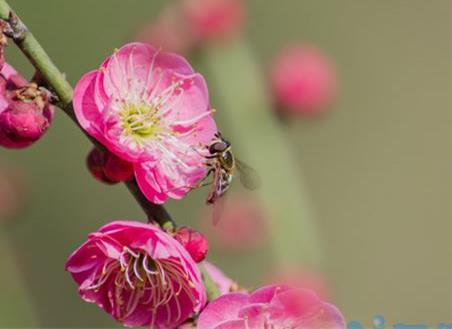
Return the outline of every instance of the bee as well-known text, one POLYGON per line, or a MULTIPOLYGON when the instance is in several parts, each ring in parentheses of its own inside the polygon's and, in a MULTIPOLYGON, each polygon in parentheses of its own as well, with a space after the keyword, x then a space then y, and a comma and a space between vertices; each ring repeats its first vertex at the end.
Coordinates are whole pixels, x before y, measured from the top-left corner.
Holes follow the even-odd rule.
MULTIPOLYGON (((213 179, 211 184, 211 188, 205 203, 212 205, 216 205, 220 198, 229 190, 234 176, 238 172, 240 181, 245 188, 252 190, 258 188, 260 184, 260 180, 255 170, 235 157, 231 150, 231 143, 222 136, 220 132, 217 132, 215 137, 207 147, 209 154, 205 156, 208 169, 205 179, 206 178, 213 174, 213 179)), ((215 215, 215 208, 214 210, 214 222, 218 221, 217 215, 215 215)))

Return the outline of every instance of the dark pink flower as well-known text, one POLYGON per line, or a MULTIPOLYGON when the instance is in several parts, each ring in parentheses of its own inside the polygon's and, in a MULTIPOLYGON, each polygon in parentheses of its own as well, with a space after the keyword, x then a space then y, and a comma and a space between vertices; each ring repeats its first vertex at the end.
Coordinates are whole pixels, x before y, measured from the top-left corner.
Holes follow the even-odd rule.
POLYGON ((245 19, 245 10, 243 0, 185 0, 184 4, 186 12, 188 24, 196 38, 200 41, 208 41, 222 39, 233 36, 241 30, 245 19))
POLYGON ((133 166, 130 162, 125 161, 108 151, 103 152, 98 149, 95 146, 88 155, 87 160, 87 166, 92 175, 97 179, 105 183, 110 184, 116 183, 129 180, 133 177, 134 173, 133 166))
POLYGON ((5 63, 0 72, 0 145, 9 148, 23 148, 29 146, 39 139, 45 133, 53 119, 53 115, 54 111, 52 106, 48 104, 46 97, 38 88, 36 84, 30 84, 12 68, 9 64, 5 63))
POLYGON ((267 286, 257 290, 250 294, 242 293, 232 293, 224 295, 209 303, 199 316, 197 328, 202 329, 245 329, 250 328, 283 329, 345 329, 345 322, 341 313, 335 306, 321 301, 312 291, 289 288, 284 286, 267 286))
POLYGON ((206 293, 201 279, 201 275, 195 263, 183 247, 169 235, 153 225, 128 221, 117 221, 106 225, 90 235, 88 240, 70 256, 66 264, 66 268, 72 275, 75 281, 79 286, 79 293, 85 301, 95 303, 117 320, 128 326, 147 326, 153 328, 163 328, 168 329, 176 327, 202 308, 206 301, 206 293))
POLYGON ((207 88, 204 78, 193 70, 186 60, 178 55, 156 51, 152 46, 140 43, 132 43, 124 46, 106 59, 99 69, 86 74, 77 84, 74 94, 74 108, 78 121, 85 130, 105 146, 108 150, 124 160, 133 163, 136 180, 141 190, 152 203, 163 204, 168 198, 181 199, 206 175, 205 159, 202 153, 205 145, 210 142, 217 130, 210 108, 207 88))
POLYGON ((217 286, 221 295, 224 295, 231 292, 239 290, 238 289, 238 285, 231 279, 224 274, 221 270, 211 263, 206 261, 205 260, 202 264, 212 280, 217 286))
POLYGON ((200 232, 190 228, 186 227, 179 227, 175 233, 174 238, 181 243, 181 244, 187 251, 192 257, 194 261, 198 263, 202 261, 206 258, 208 251, 208 244, 207 240, 204 235, 200 232))
POLYGON ((326 109, 336 95, 337 83, 336 73, 332 63, 321 51, 312 46, 302 45, 295 45, 283 49, 274 60, 271 71, 271 80, 274 96, 281 109, 296 114, 313 114, 318 113, 326 109))

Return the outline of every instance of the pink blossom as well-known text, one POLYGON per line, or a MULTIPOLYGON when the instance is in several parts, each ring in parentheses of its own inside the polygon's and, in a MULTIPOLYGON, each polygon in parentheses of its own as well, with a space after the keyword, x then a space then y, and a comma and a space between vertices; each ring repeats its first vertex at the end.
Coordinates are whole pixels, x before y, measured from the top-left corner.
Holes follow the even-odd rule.
POLYGON ((318 113, 326 109, 336 95, 337 83, 336 73, 332 63, 321 51, 312 46, 304 45, 295 45, 283 49, 274 60, 271 71, 271 80, 274 96, 281 109, 294 114, 313 114, 318 113))
POLYGON ((185 0, 185 7, 188 24, 196 37, 200 41, 208 41, 222 39, 230 37, 238 33, 241 29, 243 25, 245 17, 245 10, 243 0, 185 0))
POLYGON ((189 28, 181 6, 172 3, 165 8, 163 10, 156 19, 153 20, 138 31, 134 38, 137 41, 151 44, 164 50, 183 54, 187 53, 195 47, 196 40, 192 32, 189 28))
POLYGON ((238 285, 231 279, 224 274, 221 270, 211 263, 205 260, 202 264, 212 280, 217 286, 221 295, 225 295, 226 294, 237 290, 238 289, 238 285))
POLYGON ((336 307, 321 300, 311 291, 273 285, 261 288, 250 294, 242 293, 231 293, 220 297, 208 304, 199 317, 197 327, 199 329, 234 329, 259 328, 278 329, 282 328, 289 329, 345 329, 345 322, 340 312, 336 307))
POLYGON ((169 235, 153 225, 128 221, 117 221, 106 225, 90 235, 88 240, 70 256, 66 264, 66 268, 72 275, 79 288, 80 296, 87 302, 95 303, 117 320, 128 326, 146 326, 154 328, 173 328, 187 320, 194 312, 198 312, 206 302, 206 295, 199 270, 192 259, 181 245, 169 235))
POLYGON ((221 217, 221 221, 215 226, 211 225, 212 217, 210 212, 206 211, 202 216, 203 229, 211 242, 211 245, 220 248, 226 252, 239 252, 245 250, 256 249, 262 246, 267 236, 267 229, 265 215, 256 200, 249 195, 244 193, 235 195, 231 195, 224 207, 221 217))
POLYGON ((28 84, 26 80, 15 71, 15 69, 5 62, 0 72, 0 145, 9 148, 23 148, 32 144, 43 136, 53 119, 54 109, 47 102, 46 95, 42 94, 37 85, 33 84, 28 84))
POLYGON ((186 227, 179 227, 176 231, 174 237, 187 251, 190 254, 194 261, 198 263, 204 260, 207 255, 208 251, 208 244, 207 240, 204 235, 200 232, 190 228, 186 227))
POLYGON ((146 197, 152 202, 158 204, 164 203, 168 198, 181 199, 206 175, 205 159, 201 152, 214 136, 216 127, 209 104, 208 91, 204 78, 193 70, 186 60, 178 55, 156 51, 152 46, 141 43, 132 43, 124 46, 106 59, 99 69, 88 73, 77 83, 74 94, 74 109, 80 125, 92 136, 102 143, 108 150, 124 160, 132 163, 138 185, 146 197))
POLYGON ((294 266, 290 266, 285 268, 280 267, 264 279, 265 282, 286 285, 297 288, 310 290, 314 292, 323 300, 330 300, 331 293, 325 277, 319 272, 306 267, 294 266))

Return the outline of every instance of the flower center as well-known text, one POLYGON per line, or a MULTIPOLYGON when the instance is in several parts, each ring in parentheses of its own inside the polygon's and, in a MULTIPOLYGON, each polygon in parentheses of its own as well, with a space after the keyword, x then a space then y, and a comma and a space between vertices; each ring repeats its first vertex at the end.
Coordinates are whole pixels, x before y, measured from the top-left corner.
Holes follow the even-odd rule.
POLYGON ((125 104, 120 114, 122 125, 122 127, 127 135, 132 136, 139 138, 146 138, 154 136, 160 131, 160 119, 157 115, 158 108, 153 107, 147 104, 143 103, 133 104, 125 104))
POLYGON ((181 307, 178 295, 183 294, 189 298, 194 305, 198 303, 192 295, 190 289, 194 286, 187 274, 178 263, 170 260, 154 260, 147 253, 142 250, 132 250, 125 246, 119 259, 107 259, 102 269, 98 274, 94 283, 88 288, 98 292, 104 285, 108 290, 108 297, 113 301, 114 313, 115 317, 119 319, 125 319, 134 313, 137 308, 144 307, 155 315, 160 307, 168 307, 168 305, 173 299, 176 306, 175 314, 170 311, 167 312, 167 317, 166 322, 169 323, 174 317, 178 320, 181 316, 181 307))

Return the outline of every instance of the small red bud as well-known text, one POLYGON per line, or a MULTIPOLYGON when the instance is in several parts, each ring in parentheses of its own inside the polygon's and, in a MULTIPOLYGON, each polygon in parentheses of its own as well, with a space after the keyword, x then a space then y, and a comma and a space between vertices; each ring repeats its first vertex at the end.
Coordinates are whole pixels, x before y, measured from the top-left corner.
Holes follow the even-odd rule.
POLYGON ((126 161, 107 151, 103 152, 94 147, 88 155, 87 160, 87 166, 89 170, 94 177, 100 181, 108 184, 112 184, 128 180, 132 178, 134 173, 132 164, 126 161))
POLYGON ((108 184, 114 184, 115 182, 109 179, 105 174, 103 170, 104 160, 104 155, 101 151, 94 147, 90 152, 87 157, 86 163, 89 170, 93 177, 102 182, 108 184))
POLYGON ((125 181, 129 180, 133 177, 134 173, 133 166, 130 162, 124 160, 109 152, 106 152, 104 156, 104 161, 103 170, 106 177, 110 180, 116 182, 125 181))
POLYGON ((181 227, 176 230, 174 238, 183 245, 195 262, 199 263, 204 260, 207 254, 208 250, 208 244, 207 240, 203 234, 198 231, 187 227, 181 227))

